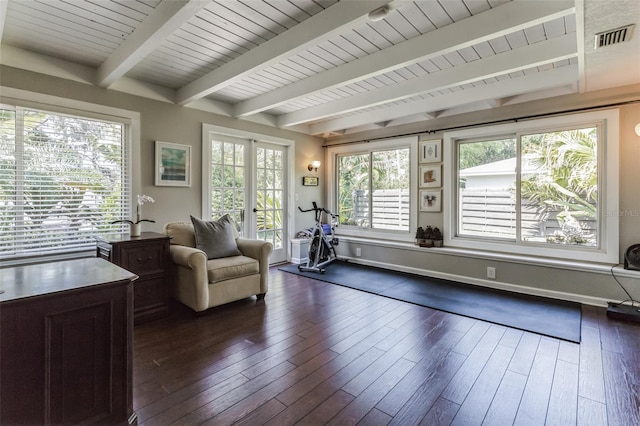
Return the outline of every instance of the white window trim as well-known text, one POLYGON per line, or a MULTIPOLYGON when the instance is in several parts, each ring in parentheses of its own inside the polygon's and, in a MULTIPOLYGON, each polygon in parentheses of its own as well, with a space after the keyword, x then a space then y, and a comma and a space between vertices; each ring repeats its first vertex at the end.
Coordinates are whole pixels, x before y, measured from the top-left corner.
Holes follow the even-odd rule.
POLYGON ((619 110, 600 110, 599 111, 491 126, 444 133, 444 155, 445 156, 443 178, 443 210, 445 221, 444 246, 491 252, 496 252, 561 259, 615 264, 619 263, 619 219, 617 213, 619 206, 619 110), (463 139, 493 137, 491 136, 543 130, 547 128, 580 126, 586 124, 591 125, 595 122, 602 123, 603 140, 599 141, 599 163, 604 165, 599 185, 602 189, 604 196, 599 204, 599 248, 585 248, 561 246, 555 247, 551 245, 543 247, 506 242, 491 241, 453 235, 457 226, 456 203, 457 162, 455 148, 456 140, 463 139))
POLYGON ((357 144, 328 147, 325 162, 327 166, 327 176, 331 176, 332 185, 327 185, 327 198, 330 211, 334 212, 338 210, 336 185, 338 181, 337 172, 337 156, 343 154, 353 154, 404 147, 410 147, 410 208, 409 227, 408 231, 360 229, 353 227, 336 227, 336 234, 344 236, 364 237, 372 239, 386 240, 404 242, 413 242, 418 219, 418 188, 417 184, 418 166, 418 136, 411 136, 407 137, 391 138, 367 143, 363 145, 357 144))

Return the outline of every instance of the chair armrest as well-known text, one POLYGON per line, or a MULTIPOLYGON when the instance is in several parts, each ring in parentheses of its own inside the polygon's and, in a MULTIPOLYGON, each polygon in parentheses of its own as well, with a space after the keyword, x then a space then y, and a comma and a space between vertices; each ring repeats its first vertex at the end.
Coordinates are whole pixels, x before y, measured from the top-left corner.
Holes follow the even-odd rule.
POLYGON ((207 255, 203 251, 196 248, 178 245, 170 245, 170 256, 172 261, 176 264, 194 269, 200 267, 206 270, 207 255))
POLYGON ((245 239, 239 238, 236 241, 238 248, 244 256, 250 257, 259 261, 259 270, 261 277, 261 291, 264 295, 268 290, 269 264, 269 257, 273 250, 273 246, 271 243, 260 240, 245 239))
POLYGON ((170 245, 170 258, 176 264, 175 272, 174 293, 178 299, 197 312, 203 311, 208 308, 209 296, 207 262, 207 256, 203 251, 192 247, 177 245, 170 245))
POLYGON ((260 240, 245 239, 239 238, 236 241, 238 248, 242 253, 245 256, 253 258, 261 262, 264 262, 268 264, 269 257, 273 250, 273 247, 271 243, 260 240))

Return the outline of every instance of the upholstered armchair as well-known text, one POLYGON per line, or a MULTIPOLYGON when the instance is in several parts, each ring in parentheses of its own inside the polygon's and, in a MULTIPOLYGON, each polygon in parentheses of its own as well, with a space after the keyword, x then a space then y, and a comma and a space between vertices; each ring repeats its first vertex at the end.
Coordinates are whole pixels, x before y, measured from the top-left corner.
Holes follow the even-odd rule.
POLYGON ((269 266, 269 258, 273 248, 271 243, 262 241, 237 238, 237 232, 232 221, 234 235, 222 242, 214 240, 204 241, 208 246, 203 247, 203 226, 217 225, 217 221, 204 222, 194 218, 193 222, 176 222, 165 224, 164 233, 171 237, 170 256, 173 263, 173 277, 171 285, 172 296, 195 311, 200 312, 212 307, 253 296, 263 300, 268 290, 269 266), (194 225, 198 226, 199 245, 196 242, 196 232, 194 225), (227 252, 219 253, 222 246, 227 252), (230 243, 234 247, 227 247, 230 243))

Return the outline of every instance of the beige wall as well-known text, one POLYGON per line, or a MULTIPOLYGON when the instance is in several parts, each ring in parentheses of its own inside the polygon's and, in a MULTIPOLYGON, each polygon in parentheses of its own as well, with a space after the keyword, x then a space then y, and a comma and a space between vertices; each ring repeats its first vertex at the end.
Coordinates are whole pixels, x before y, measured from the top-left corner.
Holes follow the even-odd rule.
MULTIPOLYGON (((300 203, 303 207, 315 200, 322 202, 324 179, 319 187, 303 187, 301 177, 308 173, 307 165, 311 159, 322 159, 322 139, 294 132, 214 114, 173 104, 149 99, 9 67, 3 65, 0 69, 0 86, 8 87, 139 112, 141 121, 140 138, 141 162, 132 166, 140 171, 139 192, 153 197, 156 203, 144 205, 144 217, 155 220, 156 224, 145 224, 143 229, 161 231, 165 223, 176 220, 189 220, 189 214, 200 217, 202 212, 201 197, 202 188, 201 179, 201 144, 203 123, 232 128, 294 141, 294 161, 295 187, 291 189, 291 198, 294 208, 300 203), (192 187, 166 187, 154 186, 155 140, 190 145, 192 149, 192 187), (297 203, 293 197, 296 193, 300 196, 297 203)), ((295 210, 293 229, 300 229, 311 224, 314 219, 295 210)))

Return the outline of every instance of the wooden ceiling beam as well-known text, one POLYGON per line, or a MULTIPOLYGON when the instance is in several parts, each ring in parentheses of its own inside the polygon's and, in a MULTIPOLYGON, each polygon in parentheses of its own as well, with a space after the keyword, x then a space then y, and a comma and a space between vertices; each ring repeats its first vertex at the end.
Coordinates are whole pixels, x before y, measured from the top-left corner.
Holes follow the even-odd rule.
POLYGON ((422 76, 362 93, 282 115, 278 118, 278 125, 282 127, 314 121, 412 97, 416 95, 445 89, 487 79, 575 57, 577 51, 575 35, 566 35, 467 63, 431 74, 426 74, 422 76))
POLYGON ((192 82, 177 90, 177 103, 185 105, 229 86, 253 73, 278 63, 291 56, 332 38, 343 31, 366 21, 368 13, 377 8, 389 3, 389 0, 343 0, 316 14, 286 31, 259 45, 245 54, 230 61, 192 82))
POLYGON ((487 101, 496 98, 513 96, 569 85, 577 80, 577 66, 572 65, 515 78, 498 83, 489 84, 464 90, 464 97, 459 91, 445 95, 437 96, 419 101, 409 102, 393 107, 383 108, 373 111, 367 111, 336 119, 323 121, 309 126, 311 134, 320 134, 339 129, 346 129, 380 121, 392 120, 422 112, 440 111, 457 107, 470 103, 487 101))
POLYGON ((208 0, 173 0, 169 1, 162 1, 121 45, 102 63, 97 72, 97 84, 102 87, 108 87, 123 76, 154 50, 169 36, 178 29, 211 1, 208 0))
POLYGON ((267 110, 300 98, 359 81, 483 42, 539 24, 574 13, 575 9, 573 1, 555 1, 537 2, 516 0, 411 39, 353 61, 239 103, 235 106, 235 116, 240 117, 267 110))

